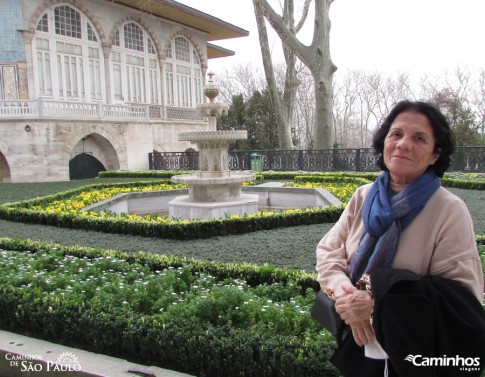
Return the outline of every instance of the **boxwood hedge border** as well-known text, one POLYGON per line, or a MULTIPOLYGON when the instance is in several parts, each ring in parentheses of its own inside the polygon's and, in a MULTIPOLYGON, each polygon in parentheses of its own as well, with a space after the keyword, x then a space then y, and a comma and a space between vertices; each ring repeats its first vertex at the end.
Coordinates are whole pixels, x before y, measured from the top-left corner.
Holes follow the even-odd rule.
MULTIPOLYGON (((14 203, 6 203, 0 206, 0 218, 16 222, 31 223, 112 233, 183 240, 209 238, 219 236, 237 235, 262 230, 269 230, 277 228, 336 222, 343 211, 343 207, 336 207, 316 208, 310 211, 297 211, 290 213, 276 213, 272 216, 229 218, 200 221, 160 223, 140 220, 136 221, 121 217, 111 218, 104 218, 84 217, 79 215, 61 214, 34 211, 28 208, 34 205, 40 205, 46 201, 61 200, 87 190, 111 187, 131 187, 143 185, 151 185, 155 181, 139 181, 126 183, 104 183, 89 185, 52 195, 14 203)), ((371 182, 377 177, 379 173, 351 173, 267 172, 257 174, 257 181, 272 180, 287 180, 303 182, 340 181, 351 181, 360 184, 371 182)), ((100 172, 100 177, 151 178, 161 178, 160 183, 170 183, 168 177, 186 172, 174 171, 118 172, 100 172)), ((485 181, 459 180, 444 178, 443 185, 459 188, 481 190, 485 189, 485 181)), ((478 238, 479 242, 483 243, 483 238, 478 238)))

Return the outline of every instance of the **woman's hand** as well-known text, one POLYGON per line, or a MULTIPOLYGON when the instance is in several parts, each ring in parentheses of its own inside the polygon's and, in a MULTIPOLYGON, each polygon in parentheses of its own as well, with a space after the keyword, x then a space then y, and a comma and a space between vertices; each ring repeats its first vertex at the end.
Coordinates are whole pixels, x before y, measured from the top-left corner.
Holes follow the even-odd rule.
POLYGON ((363 346, 373 341, 375 336, 370 320, 350 325, 355 342, 359 346, 363 346))
POLYGON ((351 327, 354 339, 359 346, 365 345, 374 339, 374 332, 371 323, 371 317, 373 309, 373 300, 368 291, 358 290, 354 287, 343 286, 342 288, 345 293, 343 296, 337 297, 335 307, 337 312, 344 321, 351 327))

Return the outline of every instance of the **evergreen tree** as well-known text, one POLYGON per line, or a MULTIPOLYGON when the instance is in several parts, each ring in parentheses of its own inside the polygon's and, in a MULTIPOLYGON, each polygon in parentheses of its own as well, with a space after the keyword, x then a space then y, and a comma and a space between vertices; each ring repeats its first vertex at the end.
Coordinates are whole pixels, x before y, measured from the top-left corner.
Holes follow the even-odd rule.
POLYGON ((248 133, 248 140, 239 140, 230 147, 230 150, 273 150, 278 148, 278 130, 268 91, 264 90, 262 93, 259 91, 254 91, 251 97, 245 103, 242 94, 233 96, 227 115, 218 119, 218 129, 223 130, 246 130, 248 133))

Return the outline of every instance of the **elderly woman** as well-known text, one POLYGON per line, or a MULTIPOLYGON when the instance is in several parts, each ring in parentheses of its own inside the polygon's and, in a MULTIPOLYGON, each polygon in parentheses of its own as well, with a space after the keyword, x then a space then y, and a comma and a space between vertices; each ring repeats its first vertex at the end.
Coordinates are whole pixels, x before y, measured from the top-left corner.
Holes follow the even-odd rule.
MULTIPOLYGON (((416 310, 430 307, 425 303, 434 301, 440 282, 421 277, 441 277, 448 284, 458 283, 465 290, 456 295, 470 302, 478 317, 477 321, 483 324, 480 312, 484 289, 482 266, 477 250, 472 220, 465 204, 461 199, 440 186, 440 179, 450 165, 450 156, 454 150, 452 134, 448 122, 441 112, 429 103, 402 101, 395 106, 375 134, 373 144, 380 168, 384 171, 375 182, 357 189, 335 226, 323 237, 317 248, 317 279, 324 292, 328 292, 336 300, 335 309, 345 323, 338 339, 339 346, 332 360, 345 376, 357 377, 390 375, 408 376, 405 368, 414 367, 409 371, 412 375, 435 376, 429 368, 424 367, 421 359, 404 360, 407 355, 415 355, 419 349, 405 349, 406 344, 418 347, 418 343, 424 343, 423 334, 414 334, 413 327, 416 322, 428 323, 428 316, 436 318, 437 308, 416 320, 416 311, 409 310, 416 304, 416 310), (398 324, 390 330, 386 324, 400 318, 398 324), (396 281, 408 283, 398 285, 396 281)), ((455 368, 449 375, 459 376, 455 368)), ((484 343, 473 346, 485 348, 484 343)), ((429 345, 430 349, 436 350, 435 345, 429 345)))

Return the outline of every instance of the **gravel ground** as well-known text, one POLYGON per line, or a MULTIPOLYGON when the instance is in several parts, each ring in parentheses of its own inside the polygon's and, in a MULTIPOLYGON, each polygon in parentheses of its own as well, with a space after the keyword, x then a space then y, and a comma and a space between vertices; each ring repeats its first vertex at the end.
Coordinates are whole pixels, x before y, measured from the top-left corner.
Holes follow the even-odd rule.
MULTIPOLYGON (((313 273, 315 262, 315 248, 319 240, 333 224, 321 224, 278 229, 269 231, 261 231, 237 236, 217 237, 211 239, 183 241, 140 237, 81 230, 59 228, 51 226, 17 223, 0 220, 0 236, 5 237, 53 242, 69 245, 77 245, 107 249, 115 249, 134 252, 139 251, 146 251, 163 254, 170 254, 184 257, 225 262, 271 263, 279 267, 302 269, 313 273)), ((88 184, 100 182, 101 180, 76 181, 35 184, 0 184, 0 203, 16 201, 50 194, 88 184)), ((485 191, 449 189, 465 201, 473 217, 476 233, 485 234, 485 191)), ((116 179, 109 179, 110 182, 128 180, 116 179)))

